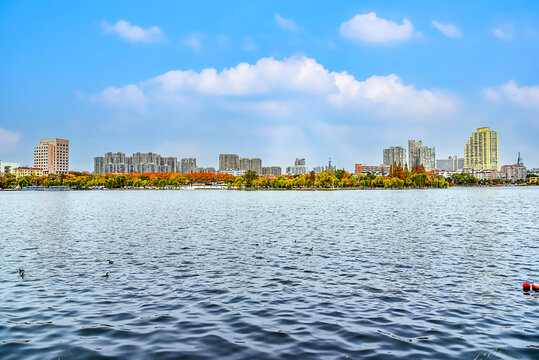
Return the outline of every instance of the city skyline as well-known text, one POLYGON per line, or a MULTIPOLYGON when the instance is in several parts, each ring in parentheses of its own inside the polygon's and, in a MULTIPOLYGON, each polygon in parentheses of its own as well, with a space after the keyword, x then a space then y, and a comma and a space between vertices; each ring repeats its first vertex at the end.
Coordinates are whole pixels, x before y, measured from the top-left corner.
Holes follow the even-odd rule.
POLYGON ((539 73, 535 71, 539 53, 539 4, 533 1, 454 3, 343 2, 338 5, 276 2, 254 6, 248 2, 239 1, 230 3, 187 4, 134 2, 130 5, 91 2, 68 7, 62 2, 24 4, 19 2, 2 2, 0 29, 7 36, 0 38, 0 47, 9 55, 0 59, 0 71, 4 80, 0 85, 0 160, 31 166, 35 141, 51 136, 70 140, 70 170, 92 170, 94 156, 111 151, 158 153, 179 158, 195 158, 205 166, 218 168, 214 155, 225 152, 240 154, 246 158, 258 158, 286 169, 297 157, 306 158, 310 167, 325 163, 330 156, 338 168, 354 169, 354 163, 381 164, 380 151, 394 145, 407 148, 407 139, 416 139, 436 148, 437 158, 464 157, 464 147, 471 131, 484 126, 499 131, 500 165, 516 163, 516 154, 520 151, 528 168, 539 167, 539 148, 534 135, 539 133, 539 73), (41 29, 28 34, 26 28, 41 29))
MULTIPOLYGON (((79 171, 99 174, 112 173, 140 173, 173 172, 187 173, 198 172, 212 172, 219 173, 231 171, 238 172, 252 170, 259 174, 269 174, 270 169, 279 169, 278 173, 295 174, 303 174, 312 170, 317 172, 340 169, 353 171, 344 167, 332 166, 329 157, 329 166, 323 165, 313 165, 307 166, 305 158, 296 158, 293 166, 284 166, 278 165, 262 166, 262 158, 249 158, 241 157, 237 154, 219 154, 218 161, 218 167, 210 166, 197 166, 196 157, 184 158, 173 156, 164 156, 160 154, 151 152, 146 153, 136 152, 130 157, 123 152, 106 152, 104 156, 97 156, 93 158, 93 171, 89 169, 78 169, 74 170, 69 168, 69 140, 61 139, 41 139, 39 145, 34 147, 34 161, 32 166, 47 171, 47 165, 56 164, 56 159, 64 158, 59 173, 70 171, 79 171), (56 142, 60 142, 67 147, 56 150, 56 142)), ((510 162, 504 165, 499 163, 498 142, 498 131, 483 127, 473 131, 465 146, 464 157, 452 156, 436 158, 435 146, 429 147, 424 145, 421 140, 408 140, 408 155, 405 148, 401 146, 393 146, 383 149, 381 165, 389 166, 394 165, 406 166, 411 169, 421 164, 427 171, 440 170, 463 171, 498 171, 500 166, 524 165, 520 151, 516 162, 510 162), (470 161, 469 155, 470 141, 484 132, 491 133, 495 136, 494 158, 495 166, 471 165, 464 166, 465 161, 470 161)), ((22 165, 16 162, 8 162, 0 160, 0 165, 4 164, 11 168, 22 165)), ((375 163, 369 164, 355 162, 353 169, 358 169, 358 165, 370 167, 379 167, 375 163)), ((487 165, 491 162, 485 158, 487 165)))

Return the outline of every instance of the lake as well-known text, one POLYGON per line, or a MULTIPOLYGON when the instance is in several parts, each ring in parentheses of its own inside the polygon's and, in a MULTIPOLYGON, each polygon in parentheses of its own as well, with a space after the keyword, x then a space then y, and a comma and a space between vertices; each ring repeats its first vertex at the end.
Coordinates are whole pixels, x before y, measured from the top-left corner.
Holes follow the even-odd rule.
POLYGON ((116 358, 147 359, 539 359, 539 293, 523 293, 522 282, 539 282, 539 231, 538 218, 539 188, 512 187, 508 188, 463 188, 416 190, 302 191, 135 191, 0 192, 0 359, 116 358), (18 268, 24 269, 24 278, 19 275, 18 268))

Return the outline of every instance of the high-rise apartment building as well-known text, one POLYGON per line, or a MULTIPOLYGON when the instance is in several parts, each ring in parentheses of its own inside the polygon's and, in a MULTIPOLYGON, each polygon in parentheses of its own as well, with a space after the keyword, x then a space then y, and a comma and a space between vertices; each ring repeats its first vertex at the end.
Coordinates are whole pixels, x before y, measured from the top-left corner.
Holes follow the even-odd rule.
POLYGON ((182 158, 181 161, 180 173, 192 173, 197 172, 196 158, 182 158))
POLYGON ((44 139, 40 141, 40 144, 34 147, 34 167, 42 169, 45 174, 66 174, 69 170, 69 140, 59 139, 44 139))
POLYGON ((490 129, 487 127, 477 128, 477 131, 473 132, 468 141, 464 149, 465 157, 465 168, 474 171, 498 171, 499 167, 498 152, 498 132, 490 129))
POLYGON ((176 157, 162 157, 161 155, 153 153, 134 153, 131 157, 127 157, 125 154, 120 152, 117 153, 107 152, 104 157, 94 157, 94 173, 99 174, 113 173, 117 172, 122 173, 131 173, 135 172, 142 173, 171 172, 178 172, 178 163, 176 157))
POLYGON ((408 140, 408 167, 411 171, 415 167, 421 165, 425 168, 426 171, 430 171, 435 170, 436 164, 435 148, 431 147, 423 146, 422 141, 412 140, 408 140))
POLYGON ((422 145, 422 141, 410 140, 408 142, 408 166, 410 170, 419 165, 420 165, 420 149, 422 145))
POLYGON ((219 157, 219 171, 232 170, 239 170, 240 166, 239 156, 236 154, 220 154, 219 157))
POLYGON ((299 175, 306 174, 307 172, 305 158, 296 158, 295 161, 294 166, 291 166, 287 167, 286 171, 288 175, 299 175))
POLYGON ((435 152, 435 148, 433 147, 422 146, 420 150, 420 164, 424 167, 426 171, 431 171, 435 170, 436 160, 435 152))
POLYGON ((383 164, 390 165, 401 165, 404 169, 406 162, 406 151, 403 147, 399 146, 392 146, 383 150, 383 164))
POLYGON ((262 160, 259 158, 240 158, 239 163, 239 169, 241 170, 250 171, 254 171, 258 174, 261 174, 262 170, 262 160))

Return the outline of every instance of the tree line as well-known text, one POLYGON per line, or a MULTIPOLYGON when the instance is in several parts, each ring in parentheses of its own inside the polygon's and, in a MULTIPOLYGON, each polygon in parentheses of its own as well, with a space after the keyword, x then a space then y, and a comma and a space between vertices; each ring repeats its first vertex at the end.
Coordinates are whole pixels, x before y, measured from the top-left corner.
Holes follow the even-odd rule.
POLYGON ((441 188, 447 187, 451 184, 476 184, 478 180, 467 174, 456 174, 454 179, 447 180, 430 173, 425 172, 423 168, 416 168, 410 171, 399 166, 390 168, 390 172, 386 177, 372 174, 356 175, 349 173, 342 169, 335 171, 330 170, 315 174, 314 172, 295 176, 283 175, 271 178, 260 176, 253 171, 249 171, 245 174, 240 176, 234 176, 227 174, 205 173, 150 173, 144 174, 136 173, 126 174, 120 173, 102 174, 91 174, 83 172, 70 172, 66 174, 52 174, 40 176, 25 176, 17 179, 11 174, 0 175, 0 188, 7 189, 11 188, 35 186, 52 187, 63 186, 75 189, 82 189, 105 188, 111 189, 126 188, 177 188, 185 185, 200 184, 220 184, 225 185, 230 189, 286 189, 319 188, 416 188, 434 187, 441 188))

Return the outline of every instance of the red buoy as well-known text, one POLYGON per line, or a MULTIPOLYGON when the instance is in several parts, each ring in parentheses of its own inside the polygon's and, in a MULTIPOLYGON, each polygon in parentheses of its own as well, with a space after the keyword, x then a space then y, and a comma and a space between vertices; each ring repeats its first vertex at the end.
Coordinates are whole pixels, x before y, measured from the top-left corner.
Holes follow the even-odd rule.
POLYGON ((523 290, 525 291, 529 291, 531 286, 529 283, 525 282, 524 284, 523 282, 523 290))
POLYGON ((532 289, 537 292, 539 291, 539 284, 534 284, 536 283, 532 284, 532 289))

